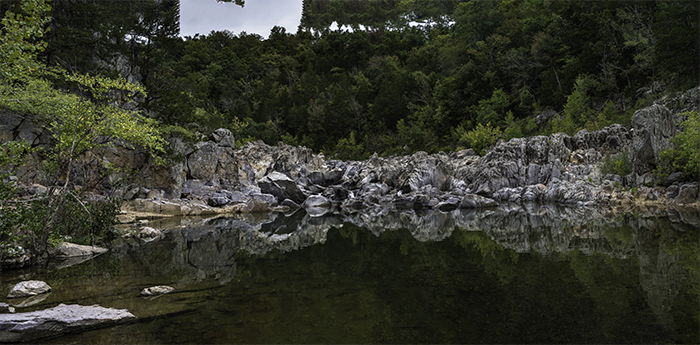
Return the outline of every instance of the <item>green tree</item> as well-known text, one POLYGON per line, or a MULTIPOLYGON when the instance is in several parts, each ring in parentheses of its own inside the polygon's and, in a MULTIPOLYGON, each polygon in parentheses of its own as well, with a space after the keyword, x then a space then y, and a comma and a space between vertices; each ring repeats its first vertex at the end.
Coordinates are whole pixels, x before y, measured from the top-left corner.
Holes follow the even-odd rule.
POLYGON ((515 120, 513 112, 508 111, 506 115, 505 121, 505 125, 503 133, 505 139, 518 138, 523 137, 524 135, 521 124, 515 120))
POLYGON ((592 86, 592 80, 586 76, 579 76, 576 80, 573 91, 567 98, 567 100, 564 106, 564 117, 569 118, 575 123, 577 128, 579 128, 592 118, 594 112, 591 107, 591 101, 588 93, 592 86))
MULTIPOLYGON (((72 185, 72 178, 79 157, 89 151, 115 143, 138 146, 154 156, 164 152, 165 140, 160 136, 157 124, 134 109, 137 101, 145 96, 144 88, 123 80, 83 74, 71 73, 58 67, 50 67, 41 62, 38 56, 46 46, 42 39, 51 9, 47 0, 23 0, 20 5, 19 12, 7 12, 3 18, 0 39, 0 109, 35 115, 54 139, 51 146, 44 154, 51 164, 55 179, 61 183, 51 187, 46 197, 46 203, 36 207, 37 213, 45 213, 46 217, 42 225, 31 239, 31 246, 37 253, 46 249, 53 230, 61 221, 61 210, 67 208, 66 200, 70 198, 82 204, 72 185)), ((82 207, 89 214, 89 207, 82 207)))
POLYGON ((495 89, 490 98, 479 101, 478 105, 473 108, 477 123, 492 123, 496 125, 502 125, 506 116, 506 111, 509 106, 510 102, 509 96, 501 89, 495 89))

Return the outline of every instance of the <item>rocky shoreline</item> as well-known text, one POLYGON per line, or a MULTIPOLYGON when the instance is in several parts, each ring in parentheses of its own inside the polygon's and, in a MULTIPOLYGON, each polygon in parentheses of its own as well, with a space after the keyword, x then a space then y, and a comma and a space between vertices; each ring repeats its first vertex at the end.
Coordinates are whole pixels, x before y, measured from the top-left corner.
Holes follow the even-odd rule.
MULTIPOLYGON (((187 143, 177 138, 170 138, 170 163, 165 166, 154 165, 144 153, 124 148, 105 148, 97 154, 114 166, 124 167, 119 171, 110 172, 97 191, 97 198, 108 196, 124 200, 118 220, 122 224, 142 224, 150 219, 174 216, 200 216, 279 212, 288 213, 302 209, 312 217, 330 214, 357 215, 410 210, 448 212, 459 209, 491 208, 499 205, 535 203, 579 207, 640 206, 700 208, 699 185, 697 181, 684 181, 680 172, 661 178, 653 172, 663 150, 671 146, 671 139, 678 131, 686 111, 700 111, 700 87, 659 100, 635 112, 631 126, 612 125, 597 131, 582 130, 572 137, 561 133, 502 141, 481 157, 469 149, 453 152, 428 153, 420 152, 405 156, 381 157, 375 155, 364 161, 344 161, 329 159, 306 148, 280 144, 273 146, 256 141, 237 148, 231 131, 224 129, 215 130, 206 141, 187 143), (630 172, 623 176, 604 171, 605 158, 623 154, 629 160, 630 172)), ((1 136, 41 143, 46 138, 28 121, 22 121, 5 134, 8 124, 0 126, 1 136)), ((3 261, 3 267, 21 267, 30 260, 20 255, 3 261)), ((26 183, 26 195, 46 193, 46 186, 26 183)), ((86 157, 85 181, 105 172, 90 166, 86 157)), ((21 183, 42 181, 28 170, 16 178, 21 183)), ((2 120, 9 123, 13 121, 10 115, 2 120)))
POLYGON ((144 174, 140 185, 132 185, 115 191, 126 200, 120 220, 127 222, 140 218, 175 215, 202 215, 283 211, 304 208, 313 216, 334 212, 365 212, 369 209, 433 209, 448 211, 460 208, 491 207, 504 202, 536 202, 577 206, 606 205, 673 205, 700 206, 697 181, 682 181, 681 173, 673 173, 662 179, 652 172, 662 151, 671 145, 670 141, 683 119, 683 112, 700 110, 700 87, 675 96, 662 99, 634 114, 631 127, 612 125, 597 131, 582 130, 572 137, 562 133, 501 141, 485 155, 479 156, 469 149, 455 152, 431 154, 420 152, 405 156, 389 157, 374 156, 364 161, 328 160, 306 148, 279 144, 274 147, 257 141, 234 149, 234 139, 229 130, 219 129, 206 141, 188 145, 177 139, 171 140, 173 149, 183 160, 165 169, 157 169, 146 165, 138 169, 144 174), (632 171, 622 177, 602 170, 604 158, 621 154, 628 156, 632 171))

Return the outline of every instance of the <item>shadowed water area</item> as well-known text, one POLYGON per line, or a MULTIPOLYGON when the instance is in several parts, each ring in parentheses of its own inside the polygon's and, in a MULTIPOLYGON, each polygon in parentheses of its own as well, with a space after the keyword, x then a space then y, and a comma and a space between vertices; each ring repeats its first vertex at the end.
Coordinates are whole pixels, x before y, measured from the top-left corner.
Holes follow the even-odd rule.
POLYGON ((2 286, 8 288, 21 279, 42 279, 55 289, 36 304, 19 311, 41 309, 61 303, 93 304, 130 310, 138 319, 133 323, 50 339, 54 343, 525 343, 667 343, 695 343, 699 339, 700 249, 698 238, 700 219, 697 211, 627 212, 585 208, 569 209, 533 205, 526 207, 506 206, 480 211, 382 213, 310 217, 302 212, 291 215, 274 214, 261 217, 169 220, 159 226, 173 228, 157 241, 146 243, 133 239, 120 240, 110 253, 76 265, 2 273, 2 286), (137 297, 141 288, 164 284, 174 286, 177 292, 155 298, 137 297))

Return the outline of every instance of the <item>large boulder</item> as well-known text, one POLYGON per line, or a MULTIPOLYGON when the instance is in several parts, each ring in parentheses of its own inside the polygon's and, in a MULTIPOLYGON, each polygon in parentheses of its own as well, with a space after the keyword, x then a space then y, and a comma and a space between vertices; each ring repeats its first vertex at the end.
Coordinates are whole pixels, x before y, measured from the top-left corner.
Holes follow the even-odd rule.
POLYGON ((326 171, 316 171, 309 173, 307 177, 311 183, 322 186, 327 187, 335 184, 340 183, 345 173, 345 170, 341 168, 337 168, 326 171))
POLYGON ((330 200, 323 196, 319 195, 313 195, 308 197, 304 203, 304 207, 310 208, 312 207, 316 207, 327 208, 331 207, 331 203, 330 200))
POLYGON ((76 332, 103 327, 135 319, 135 316, 125 309, 112 309, 95 305, 91 306, 71 305, 61 304, 52 308, 32 312, 8 314, 0 314, 0 342, 11 343, 32 341, 43 338, 55 337, 62 334, 76 332))
POLYGON ((632 127, 634 131, 634 136, 632 146, 634 168, 637 173, 643 173, 652 169, 656 166, 660 153, 671 145, 670 140, 677 131, 677 120, 674 119, 674 114, 665 106, 658 104, 654 104, 650 106, 636 111, 632 118, 632 127))
POLYGON ((304 147, 297 147, 284 144, 279 144, 276 146, 271 146, 259 141, 249 143, 235 151, 236 163, 238 167, 238 176, 242 184, 255 184, 259 180, 269 173, 274 171, 282 173, 295 180, 299 180, 303 176, 307 175, 311 171, 318 171, 325 170, 326 166, 324 157, 321 155, 314 154, 312 150, 304 147))
POLYGON ((95 246, 81 245, 67 242, 63 242, 51 249, 51 255, 55 257, 62 258, 66 258, 84 256, 90 256, 105 253, 109 250, 108 249, 100 247, 95 246))
POLYGON ((215 177, 216 172, 219 166, 219 148, 214 142, 202 142, 195 144, 195 149, 187 158, 188 174, 188 178, 208 181, 215 177))
POLYGON ((273 207, 278 204, 276 197, 270 194, 260 193, 254 193, 250 194, 250 198, 243 204, 239 205, 238 210, 244 213, 263 213, 272 211, 273 207))
POLYGON ((654 168, 657 164, 661 152, 672 145, 671 140, 680 128, 680 124, 685 120, 684 111, 700 111, 700 86, 687 91, 662 98, 650 106, 637 110, 632 117, 632 124, 633 138, 631 147, 634 169, 636 173, 641 174, 654 168))
POLYGON ((289 199, 297 203, 303 203, 306 198, 306 196, 300 189, 296 182, 286 175, 279 172, 272 172, 258 181, 258 187, 260 188, 261 192, 274 195, 277 199, 280 202, 286 199, 289 199))
POLYGON ((210 139, 220 147, 234 147, 234 138, 232 133, 229 129, 220 128, 211 133, 210 139))
POLYGON ((0 303, 0 313, 13 313, 15 312, 15 308, 12 306, 6 303, 0 303))
POLYGON ((698 183, 689 183, 680 186, 676 200, 677 202, 685 204, 690 203, 697 201, 698 195, 698 183))
POLYGON ((34 280, 27 281, 23 281, 15 285, 8 294, 6 298, 17 298, 24 297, 33 296, 49 292, 51 291, 51 287, 46 283, 42 281, 34 280))
POLYGON ((223 186, 230 186, 235 185, 239 182, 238 169, 238 163, 235 157, 235 153, 232 134, 227 129, 217 129, 211 136, 211 141, 202 142, 196 143, 192 149, 185 152, 186 159, 187 175, 187 179, 196 179, 223 186))

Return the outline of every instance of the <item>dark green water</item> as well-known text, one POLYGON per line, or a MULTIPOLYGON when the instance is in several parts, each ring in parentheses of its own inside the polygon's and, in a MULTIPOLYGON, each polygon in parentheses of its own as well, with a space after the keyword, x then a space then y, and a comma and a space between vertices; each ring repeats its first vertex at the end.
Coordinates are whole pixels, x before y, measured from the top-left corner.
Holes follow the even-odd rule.
POLYGON ((45 300, 24 310, 40 309, 62 303, 94 304, 131 310, 138 318, 138 322, 51 339, 53 343, 531 343, 695 343, 699 342, 700 272, 697 223, 662 216, 644 217, 634 215, 591 217, 584 211, 515 212, 504 210, 495 213, 413 214, 388 215, 372 219, 310 218, 300 215, 275 219, 213 220, 169 232, 165 238, 148 244, 124 242, 109 254, 71 267, 2 273, 4 288, 22 279, 43 279, 55 289, 45 300), (162 284, 173 285, 178 292, 152 299, 137 297, 141 288, 162 284))

